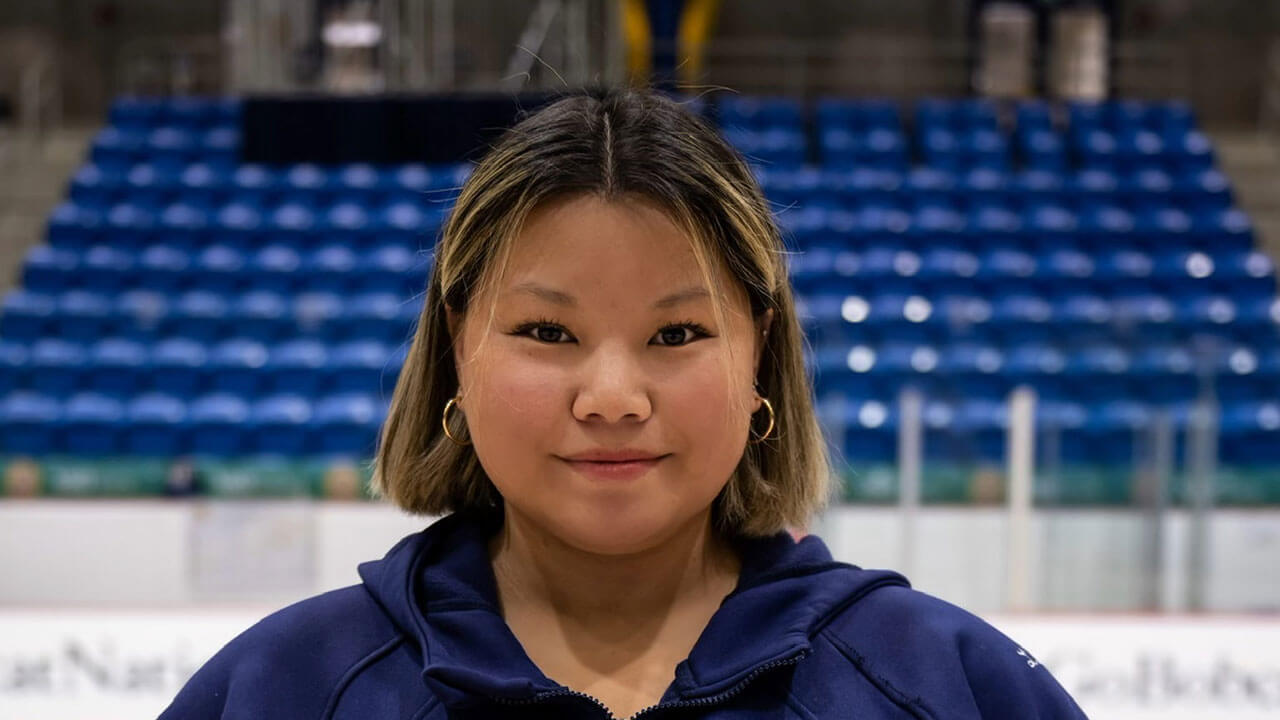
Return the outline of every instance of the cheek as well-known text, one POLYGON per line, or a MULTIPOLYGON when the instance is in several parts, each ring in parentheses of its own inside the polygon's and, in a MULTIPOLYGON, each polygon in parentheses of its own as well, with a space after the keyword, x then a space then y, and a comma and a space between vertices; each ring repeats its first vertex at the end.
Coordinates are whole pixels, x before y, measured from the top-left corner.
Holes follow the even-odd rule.
POLYGON ((676 428, 681 438, 696 451, 690 460, 697 462, 707 453, 732 454, 740 453, 745 440, 750 405, 741 406, 749 397, 749 381, 725 378, 726 367, 718 356, 709 356, 701 359, 664 383, 659 393, 663 406, 663 424, 676 428))
POLYGON ((547 445, 538 438, 546 436, 549 430, 563 422, 567 412, 561 392, 563 380, 559 372, 546 364, 533 362, 516 352, 496 350, 475 362, 468 374, 471 383, 464 404, 479 454, 492 447, 499 454, 511 454, 515 451, 547 445))

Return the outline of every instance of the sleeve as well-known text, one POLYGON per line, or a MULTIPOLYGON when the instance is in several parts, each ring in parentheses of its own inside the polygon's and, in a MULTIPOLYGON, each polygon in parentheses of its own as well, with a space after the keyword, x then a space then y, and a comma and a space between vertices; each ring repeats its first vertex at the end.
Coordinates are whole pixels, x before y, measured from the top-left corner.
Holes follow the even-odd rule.
POLYGON ((959 650, 967 681, 982 718, 989 720, 1013 719, 1024 720, 1087 720, 1085 713, 1045 666, 1028 651, 992 626, 974 616, 958 635, 959 650))
POLYGON ((272 679, 279 677, 280 669, 288 666, 271 660, 260 623, 231 641, 195 672, 157 720, 246 720, 271 716, 269 699, 287 689, 272 679))

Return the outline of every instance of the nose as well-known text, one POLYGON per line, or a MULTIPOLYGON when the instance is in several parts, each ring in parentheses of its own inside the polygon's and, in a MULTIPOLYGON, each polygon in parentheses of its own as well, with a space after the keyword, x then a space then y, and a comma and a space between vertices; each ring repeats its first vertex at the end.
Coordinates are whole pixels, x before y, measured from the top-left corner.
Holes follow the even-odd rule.
POLYGON ((584 364, 580 387, 573 403, 573 414, 578 420, 586 422, 595 421, 617 423, 626 420, 638 422, 647 419, 653 410, 647 387, 647 380, 639 362, 626 349, 601 345, 584 364))

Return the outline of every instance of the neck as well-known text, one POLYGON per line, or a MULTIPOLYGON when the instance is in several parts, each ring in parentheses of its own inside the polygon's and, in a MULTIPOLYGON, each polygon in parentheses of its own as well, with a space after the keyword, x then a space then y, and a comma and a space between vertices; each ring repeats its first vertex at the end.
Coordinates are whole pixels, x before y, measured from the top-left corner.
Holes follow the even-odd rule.
POLYGON ((632 553, 601 555, 570 546, 542 529, 507 505, 503 525, 490 541, 489 552, 505 614, 533 615, 556 619, 561 625, 609 633, 610 628, 633 634, 647 628, 660 629, 665 618, 682 609, 711 602, 716 605, 735 587, 740 569, 739 559, 731 546, 712 530, 709 510, 691 520, 655 547, 632 553))

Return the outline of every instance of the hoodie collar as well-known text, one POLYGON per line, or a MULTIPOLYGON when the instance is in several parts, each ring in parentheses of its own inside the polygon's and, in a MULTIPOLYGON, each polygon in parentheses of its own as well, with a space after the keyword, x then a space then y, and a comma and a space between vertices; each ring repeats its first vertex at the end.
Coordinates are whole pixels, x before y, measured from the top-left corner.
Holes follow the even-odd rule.
MULTIPOLYGON (((502 617, 487 542, 502 522, 500 509, 495 513, 460 512, 445 516, 421 532, 406 537, 381 560, 360 564, 359 572, 367 589, 401 630, 416 640, 424 663, 423 678, 449 701, 476 695, 517 700, 565 688, 546 676, 532 661, 502 617)), ((728 690, 772 663, 790 660, 810 651, 810 639, 824 620, 874 589, 887 585, 909 585, 903 576, 888 570, 866 570, 834 560, 819 537, 810 535, 797 542, 785 531, 768 537, 736 539, 742 561, 738 584, 716 611, 686 659, 677 666, 674 681, 662 701, 708 697, 728 690)))

